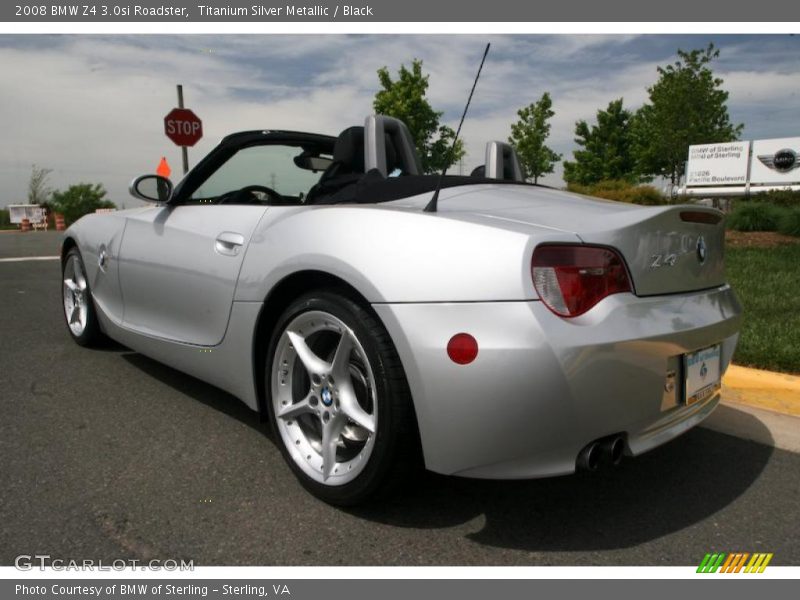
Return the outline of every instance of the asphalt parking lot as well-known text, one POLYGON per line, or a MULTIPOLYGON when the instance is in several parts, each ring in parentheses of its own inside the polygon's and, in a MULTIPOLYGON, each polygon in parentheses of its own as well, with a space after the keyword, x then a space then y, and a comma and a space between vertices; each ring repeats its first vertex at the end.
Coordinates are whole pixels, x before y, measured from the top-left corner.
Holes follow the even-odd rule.
MULTIPOLYGON (((800 455, 700 428, 611 472, 523 482, 486 482, 421 474, 412 487, 380 505, 352 510, 333 509, 310 496, 297 483, 284 464, 265 424, 232 396, 119 346, 89 351, 71 342, 61 315, 59 262, 51 261, 0 262, 0 564, 9 566, 17 555, 38 553, 66 559, 183 558, 207 565, 692 565, 710 551, 773 552, 775 565, 800 564, 800 455)), ((58 234, 0 234, 0 257, 56 254, 58 234)))

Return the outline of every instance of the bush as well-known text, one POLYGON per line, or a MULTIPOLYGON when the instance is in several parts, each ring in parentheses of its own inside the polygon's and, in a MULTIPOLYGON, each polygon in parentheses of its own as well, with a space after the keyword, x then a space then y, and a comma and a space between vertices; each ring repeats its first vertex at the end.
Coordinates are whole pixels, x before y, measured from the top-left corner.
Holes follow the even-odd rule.
POLYGON ((744 202, 736 205, 733 211, 727 216, 727 228, 739 231, 776 231, 785 211, 779 207, 765 202, 744 202))
POLYGON ((80 183, 82 184, 71 185, 65 192, 57 191, 53 192, 51 201, 49 205, 51 211, 63 214, 67 225, 72 224, 84 215, 92 213, 99 208, 117 208, 113 203, 105 199, 106 192, 102 184, 94 184, 80 183))
POLYGON ((6 209, 0 209, 0 229, 9 228, 11 227, 10 218, 10 212, 6 209))
POLYGON ((778 231, 784 234, 797 237, 800 237, 800 207, 791 209, 785 211, 778 224, 778 231))
POLYGON ((787 190, 773 190, 768 192, 753 194, 752 199, 759 202, 767 202, 777 206, 788 207, 800 207, 800 191, 787 190))
POLYGON ((573 192, 606 199, 629 203, 645 205, 655 205, 668 204, 669 200, 654 187, 647 185, 636 185, 623 180, 605 180, 592 185, 569 184, 567 189, 573 192))

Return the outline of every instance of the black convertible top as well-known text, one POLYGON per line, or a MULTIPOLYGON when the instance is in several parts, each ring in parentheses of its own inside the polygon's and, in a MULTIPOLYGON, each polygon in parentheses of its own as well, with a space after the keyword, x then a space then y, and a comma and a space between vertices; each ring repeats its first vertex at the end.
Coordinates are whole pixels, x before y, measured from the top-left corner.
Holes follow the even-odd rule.
MULTIPOLYGON (((440 178, 440 175, 408 175, 384 178, 379 172, 375 171, 362 176, 357 180, 331 193, 318 194, 311 200, 312 204, 328 205, 333 204, 348 204, 352 203, 369 204, 387 202, 426 193, 433 193, 440 178)), ((533 184, 471 176, 445 176, 442 180, 441 189, 470 185, 485 184, 494 184, 528 186, 533 186, 533 184)))
MULTIPOLYGON (((376 168, 366 173, 353 171, 323 182, 324 178, 310 191, 305 201, 309 204, 318 205, 356 204, 372 204, 392 201, 427 193, 433 193, 440 180, 439 174, 425 175, 414 175, 404 174, 394 177, 385 177, 376 168)), ((197 164, 177 186, 169 202, 173 204, 180 204, 194 192, 211 173, 241 149, 254 145, 269 144, 283 144, 295 146, 304 150, 335 154, 336 137, 309 133, 278 130, 256 130, 232 134, 224 138, 217 147, 197 164)), ((529 186, 537 185, 510 180, 492 179, 478 175, 460 176, 445 176, 441 181, 441 189, 462 186, 484 184, 529 186)))

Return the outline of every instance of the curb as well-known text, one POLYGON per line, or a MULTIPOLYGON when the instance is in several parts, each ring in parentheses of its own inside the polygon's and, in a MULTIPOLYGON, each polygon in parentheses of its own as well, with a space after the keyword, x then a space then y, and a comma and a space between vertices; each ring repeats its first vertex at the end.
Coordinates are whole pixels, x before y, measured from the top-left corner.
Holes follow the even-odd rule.
POLYGON ((734 365, 730 365, 722 381, 722 397, 724 402, 734 404, 741 404, 751 407, 788 415, 800 417, 800 377, 786 374, 761 370, 734 365))

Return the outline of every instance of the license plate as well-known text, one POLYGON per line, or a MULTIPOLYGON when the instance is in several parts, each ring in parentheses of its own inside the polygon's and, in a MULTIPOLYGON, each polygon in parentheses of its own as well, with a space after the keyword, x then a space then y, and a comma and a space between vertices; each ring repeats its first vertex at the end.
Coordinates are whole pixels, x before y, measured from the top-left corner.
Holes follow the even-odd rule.
POLYGON ((721 361, 721 346, 718 344, 713 346, 684 355, 685 391, 684 397, 686 405, 691 405, 697 402, 706 400, 720 389, 721 385, 720 369, 721 361))

